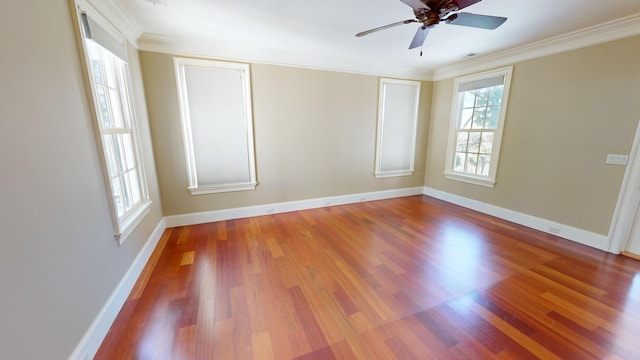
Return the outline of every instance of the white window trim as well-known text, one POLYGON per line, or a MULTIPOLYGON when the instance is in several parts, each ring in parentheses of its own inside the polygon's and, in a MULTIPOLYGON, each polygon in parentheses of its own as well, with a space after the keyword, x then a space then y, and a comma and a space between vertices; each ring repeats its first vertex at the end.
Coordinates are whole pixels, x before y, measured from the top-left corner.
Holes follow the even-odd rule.
POLYGON ((486 187, 494 188, 496 183, 496 177, 499 161, 502 137, 506 116, 513 67, 506 67, 494 70, 457 78, 454 80, 454 84, 452 102, 452 110, 450 124, 449 136, 444 174, 447 179, 459 181, 486 187), (457 172, 453 172, 453 163, 455 152, 459 118, 462 107, 461 98, 459 90, 461 84, 477 81, 498 76, 504 76, 504 83, 502 100, 500 110, 498 127, 494 133, 494 142, 491 157, 491 166, 489 174, 487 177, 457 172))
POLYGON ((83 59, 85 65, 83 70, 88 81, 88 89, 87 93, 93 106, 90 109, 97 144, 100 148, 99 154, 108 200, 114 232, 114 237, 121 246, 150 211, 151 200, 149 196, 143 159, 141 155, 139 135, 136 118, 135 103, 131 91, 130 73, 127 66, 125 77, 131 121, 132 138, 139 176, 141 196, 141 203, 122 219, 118 217, 107 161, 104 150, 103 136, 97 113, 98 103, 93 73, 90 69, 90 60, 87 51, 83 34, 81 17, 84 12, 93 19, 117 41, 122 43, 126 52, 126 39, 92 4, 84 0, 75 0, 74 15, 78 37, 83 59))
POLYGON ((174 63, 181 115, 181 119, 189 185, 188 189, 192 195, 198 195, 227 192, 254 190, 257 184, 255 161, 253 122, 251 92, 250 68, 247 64, 188 58, 174 57, 174 63), (185 67, 201 67, 234 70, 240 73, 242 80, 242 84, 244 111, 244 117, 247 140, 247 152, 249 164, 249 181, 244 183, 227 184, 204 186, 198 184, 197 172, 192 131, 191 119, 188 102, 186 76, 185 67))
POLYGON ((386 78, 380 78, 379 85, 378 113, 376 151, 375 168, 374 173, 376 178, 384 178, 404 176, 408 176, 412 175, 414 171, 415 153, 417 132, 418 114, 421 85, 420 81, 405 80, 386 78), (414 87, 417 89, 414 101, 415 106, 412 110, 412 122, 411 126, 412 132, 411 136, 412 140, 411 148, 409 156, 409 168, 406 169, 386 171, 382 169, 383 165, 384 143, 384 130, 386 118, 385 104, 386 100, 386 85, 401 85, 414 87))

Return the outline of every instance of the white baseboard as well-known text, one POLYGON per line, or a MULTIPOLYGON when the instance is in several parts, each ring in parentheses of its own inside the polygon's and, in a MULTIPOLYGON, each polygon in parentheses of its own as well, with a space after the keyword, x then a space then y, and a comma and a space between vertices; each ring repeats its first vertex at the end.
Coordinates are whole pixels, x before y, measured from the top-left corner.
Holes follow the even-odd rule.
POLYGON ((166 227, 166 223, 163 218, 158 224, 113 292, 87 331, 74 351, 69 358, 71 360, 88 360, 92 359, 98 350, 106 335, 129 295, 146 264, 157 245, 166 227))
POLYGON ((277 203, 239 208, 227 209, 212 211, 169 216, 165 217, 166 224, 168 228, 173 227, 190 225, 218 221, 256 216, 317 208, 361 202, 394 198, 423 194, 423 187, 410 188, 381 191, 346 195, 277 203))
POLYGON ((602 235, 578 228, 544 219, 471 199, 437 190, 425 186, 423 194, 429 196, 470 209, 493 216, 560 237, 604 251, 608 251, 609 245, 609 240, 607 235, 602 235))

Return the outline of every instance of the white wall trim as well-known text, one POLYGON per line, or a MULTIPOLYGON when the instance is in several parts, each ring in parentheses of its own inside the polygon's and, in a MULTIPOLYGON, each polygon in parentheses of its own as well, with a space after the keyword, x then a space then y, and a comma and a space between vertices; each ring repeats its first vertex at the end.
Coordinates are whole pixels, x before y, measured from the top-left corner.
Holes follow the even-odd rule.
POLYGON ((254 190, 257 184, 254 142, 254 132, 252 108, 251 73, 249 64, 187 58, 174 57, 174 67, 178 92, 185 155, 189 184, 188 188, 192 195, 196 195, 238 191, 254 190), (219 151, 227 151, 224 156, 215 156, 219 151), (225 101, 213 101, 216 97, 225 101), (226 114, 218 117, 212 114, 226 114), (198 81, 193 81, 194 77, 198 77, 198 81), (207 133, 204 137, 198 133, 207 133))
POLYGON ((640 122, 637 127, 628 163, 625 172, 609 232, 609 239, 610 243, 608 251, 614 253, 619 253, 626 249, 628 241, 631 235, 635 221, 637 210, 640 204, 640 172, 640 122))
POLYGON ((379 82, 378 113, 376 137, 375 167, 374 174, 377 178, 412 175, 414 171, 415 153, 420 100, 421 83, 417 81, 402 80, 380 77, 379 82), (412 146, 408 149, 404 148, 406 143, 412 146), (411 90, 406 97, 407 89, 411 90), (409 151, 400 151, 402 148, 409 151))
POLYGON ((640 34, 640 14, 634 14, 623 18, 571 32, 540 41, 478 57, 436 69, 433 80, 437 81, 502 66, 564 52, 624 38, 640 34))
POLYGON ((494 187, 500 155, 501 145, 506 118, 513 70, 513 66, 501 68, 472 75, 455 78, 454 83, 452 97, 451 115, 449 123, 448 141, 445 168, 445 177, 452 180, 465 182, 492 188, 494 187), (461 133, 466 133, 471 137, 471 133, 464 129, 463 123, 464 103, 464 93, 472 89, 478 89, 487 88, 499 85, 503 86, 499 112, 497 127, 493 129, 484 129, 480 134, 493 132, 493 143, 490 151, 489 170, 487 175, 478 174, 462 171, 456 173, 454 164, 458 146, 458 139, 461 133))
POLYGON ((248 50, 235 47, 231 44, 219 43, 214 44, 210 41, 203 41, 192 39, 183 39, 147 33, 143 33, 138 40, 138 50, 145 51, 163 53, 176 56, 209 58, 224 61, 243 62, 301 68, 305 69, 320 70, 377 76, 381 76, 417 80, 433 80, 434 70, 422 67, 409 67, 386 63, 375 59, 370 59, 365 63, 360 59, 348 58, 336 56, 313 54, 308 54, 282 50, 270 49, 256 49, 248 50))
POLYGON ((165 217, 167 227, 183 226, 211 222, 280 213, 333 206, 369 201, 403 197, 423 194, 423 187, 410 188, 363 193, 311 199, 287 202, 276 203, 238 208, 227 209, 169 216, 165 217))
POLYGON ((423 194, 429 196, 470 209, 493 216, 550 234, 605 251, 607 251, 609 242, 607 236, 540 218, 486 203, 445 192, 425 186, 423 194))
POLYGON ((113 292, 69 358, 71 360, 88 360, 93 358, 125 302, 162 236, 167 224, 164 218, 158 224, 113 292))

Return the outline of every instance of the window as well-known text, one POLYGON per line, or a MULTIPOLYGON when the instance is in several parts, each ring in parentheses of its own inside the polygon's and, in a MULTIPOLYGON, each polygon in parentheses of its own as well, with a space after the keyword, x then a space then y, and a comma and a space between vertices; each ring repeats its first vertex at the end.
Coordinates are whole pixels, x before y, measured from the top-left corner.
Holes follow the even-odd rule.
POLYGON ((415 145, 420 88, 420 82, 413 81, 380 78, 377 140, 375 176, 378 178, 398 176, 407 176, 412 174, 414 170, 415 145))
POLYGON ((108 24, 96 14, 88 15, 83 9, 79 9, 80 22, 85 55, 95 110, 95 124, 98 141, 102 149, 103 172, 107 181, 116 239, 122 243, 135 227, 149 211, 149 201, 139 147, 129 83, 129 75, 126 57, 126 48, 123 38, 112 29, 108 30, 108 24))
POLYGON ((194 195, 246 190, 253 190, 257 184, 255 167, 249 65, 198 59, 174 58, 179 97, 189 185, 188 189, 194 195))
POLYGON ((502 133, 506 111, 512 68, 510 67, 489 72, 455 79, 454 84, 453 106, 445 176, 450 179, 473 183, 479 185, 490 187, 494 187, 498 163, 502 133))

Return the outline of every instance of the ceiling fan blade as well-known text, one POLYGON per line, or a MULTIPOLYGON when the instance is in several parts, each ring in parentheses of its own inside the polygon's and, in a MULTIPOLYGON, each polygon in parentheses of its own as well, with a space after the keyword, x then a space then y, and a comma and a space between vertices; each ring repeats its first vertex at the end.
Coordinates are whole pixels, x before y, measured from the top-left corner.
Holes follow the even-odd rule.
POLYGON ((456 0, 455 3, 457 3, 459 9, 462 9, 472 5, 481 1, 483 0, 456 0))
POLYGON ((356 33, 356 37, 361 37, 372 33, 375 32, 383 30, 397 26, 410 23, 417 22, 417 20, 413 19, 409 19, 407 20, 401 21, 383 26, 364 31, 357 34, 356 33))
POLYGON ((455 25, 473 27, 493 30, 503 24, 508 18, 502 17, 475 14, 469 13, 461 12, 454 15, 457 15, 457 17, 449 23, 455 25))
POLYGON ((431 28, 425 27, 426 26, 423 26, 419 27, 409 47, 409 49, 413 49, 419 47, 423 45, 431 28))
POLYGON ((417 9, 426 8, 430 10, 430 7, 425 4, 419 0, 399 0, 414 9, 417 9))

